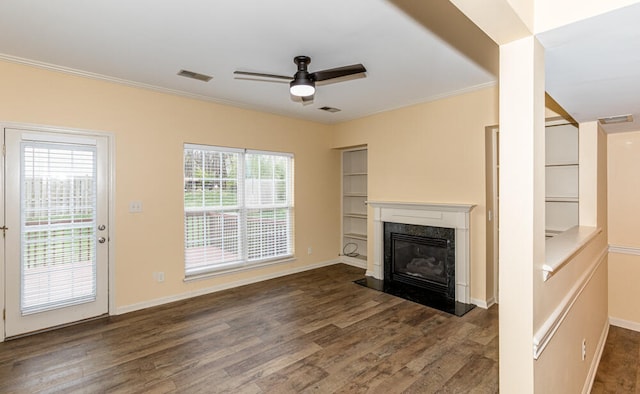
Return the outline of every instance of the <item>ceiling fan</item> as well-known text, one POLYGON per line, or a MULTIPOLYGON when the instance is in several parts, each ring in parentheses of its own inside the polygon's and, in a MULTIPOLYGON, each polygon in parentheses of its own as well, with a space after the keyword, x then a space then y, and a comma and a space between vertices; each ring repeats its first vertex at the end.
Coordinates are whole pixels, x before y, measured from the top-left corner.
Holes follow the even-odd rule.
POLYGON ((361 64, 357 64, 329 69, 310 73, 307 69, 307 67, 311 60, 309 56, 296 56, 293 60, 299 70, 291 77, 272 74, 261 73, 241 71, 235 71, 234 75, 277 79, 290 81, 290 93, 294 96, 301 97, 303 101, 311 101, 315 92, 315 82, 323 81, 366 72, 366 68, 361 64))

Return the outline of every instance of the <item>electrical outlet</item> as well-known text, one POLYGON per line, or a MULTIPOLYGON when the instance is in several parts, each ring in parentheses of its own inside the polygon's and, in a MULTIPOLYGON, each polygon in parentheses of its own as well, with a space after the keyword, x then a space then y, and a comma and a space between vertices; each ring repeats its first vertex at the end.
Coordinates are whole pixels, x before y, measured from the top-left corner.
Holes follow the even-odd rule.
POLYGON ((312 253, 312 247, 308 247, 308 255, 311 255, 312 253))
POLYGON ((132 213, 140 213, 144 210, 143 209, 142 201, 130 201, 129 204, 129 212, 132 213))
POLYGON ((583 338, 582 342, 581 351, 582 360, 584 361, 586 358, 586 339, 583 338))
POLYGON ((165 278, 164 272, 153 272, 153 279, 157 282, 164 282, 165 278))

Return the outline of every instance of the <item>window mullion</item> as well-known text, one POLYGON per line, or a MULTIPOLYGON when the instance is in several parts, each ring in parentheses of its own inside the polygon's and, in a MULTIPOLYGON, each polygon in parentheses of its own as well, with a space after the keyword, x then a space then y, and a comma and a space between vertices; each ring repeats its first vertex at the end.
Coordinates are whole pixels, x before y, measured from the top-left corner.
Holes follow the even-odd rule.
POLYGON ((247 212, 245 194, 245 177, 246 151, 242 153, 239 153, 237 177, 237 195, 239 210, 238 243, 239 241, 241 258, 245 265, 246 265, 248 261, 247 226, 247 212))

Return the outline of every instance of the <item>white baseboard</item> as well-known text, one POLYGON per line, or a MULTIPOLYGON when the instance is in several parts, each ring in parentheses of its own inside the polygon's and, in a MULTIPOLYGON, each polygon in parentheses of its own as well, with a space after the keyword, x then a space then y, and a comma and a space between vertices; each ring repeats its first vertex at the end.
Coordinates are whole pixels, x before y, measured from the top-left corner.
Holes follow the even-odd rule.
POLYGON ((374 271, 372 270, 367 269, 366 273, 365 271, 365 276, 373 278, 375 278, 374 273, 374 271))
POLYGON ((298 267, 269 274, 216 285, 209 287, 175 295, 159 298, 119 307, 116 308, 114 315, 118 315, 148 308, 195 297, 245 285, 259 282, 284 276, 333 265, 342 262, 336 259, 306 266, 298 267))
POLYGON ((367 261, 365 260, 360 259, 346 256, 340 256, 340 262, 349 265, 353 266, 358 268, 367 269, 367 261))
POLYGON ((585 384, 583 388, 583 394, 587 394, 591 392, 597 371, 606 342, 608 334, 609 328, 609 321, 606 321, 601 334, 589 371, 585 384))
POLYGON ((495 299, 492 297, 486 300, 475 299, 477 298, 471 298, 470 300, 471 304, 473 304, 483 309, 488 309, 495 304, 495 299))
POLYGON ((640 332, 640 323, 621 319, 609 316, 609 323, 614 326, 631 330, 638 332, 640 332))

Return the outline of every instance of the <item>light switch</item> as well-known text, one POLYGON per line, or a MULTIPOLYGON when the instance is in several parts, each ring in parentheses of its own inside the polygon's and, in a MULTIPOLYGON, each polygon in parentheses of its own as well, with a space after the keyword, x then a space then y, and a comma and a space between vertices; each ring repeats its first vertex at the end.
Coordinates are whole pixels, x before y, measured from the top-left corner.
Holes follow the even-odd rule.
POLYGON ((129 212, 132 213, 141 213, 143 210, 142 201, 130 201, 129 206, 129 212))

